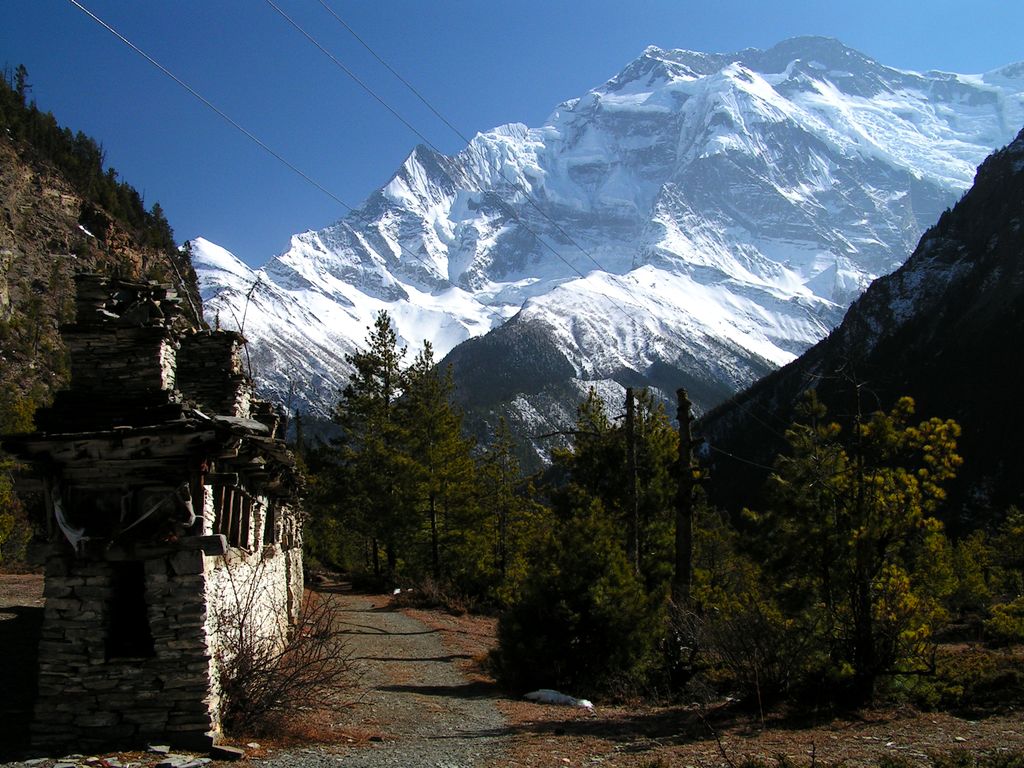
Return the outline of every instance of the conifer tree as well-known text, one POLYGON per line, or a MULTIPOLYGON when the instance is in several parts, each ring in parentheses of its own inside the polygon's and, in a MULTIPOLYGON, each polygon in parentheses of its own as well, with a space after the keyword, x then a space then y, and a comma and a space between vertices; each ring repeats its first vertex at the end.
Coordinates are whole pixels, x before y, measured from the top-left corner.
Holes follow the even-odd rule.
POLYGON ((483 515, 478 534, 485 539, 486 562, 481 562, 481 579, 491 583, 490 596, 500 605, 508 605, 519 597, 522 585, 528 573, 528 558, 549 514, 547 508, 535 500, 536 490, 524 481, 511 432, 503 416, 499 421, 492 440, 479 462, 480 503, 483 515))
POLYGON ((473 443, 462 435, 462 417, 452 404, 453 379, 450 367, 443 376, 436 371, 431 344, 425 340, 423 348, 405 373, 405 394, 396 405, 396 416, 402 427, 409 470, 412 476, 410 486, 411 496, 405 501, 413 518, 426 522, 429 544, 429 572, 438 582, 449 578, 462 568, 465 561, 477 558, 466 549, 478 520, 475 467, 471 454, 473 443))
POLYGON ((610 418, 601 398, 592 389, 578 411, 571 448, 555 451, 556 486, 550 490, 554 514, 550 536, 535 547, 520 598, 500 624, 501 659, 506 680, 514 685, 541 683, 537 676, 596 692, 615 681, 630 680, 641 687, 658 666, 666 628, 667 589, 672 565, 671 501, 675 490, 670 471, 676 457, 676 438, 663 411, 647 393, 640 393, 632 422, 636 459, 637 512, 634 516, 626 459, 627 426, 610 418), (637 540, 628 534, 636 519, 637 540), (630 545, 638 540, 639 558, 630 545))
POLYGON ((773 572, 782 585, 781 602, 788 611, 799 613, 824 641, 835 672, 852 682, 852 694, 861 701, 871 700, 878 675, 912 668, 921 658, 939 608, 928 580, 935 570, 923 566, 941 548, 942 524, 931 515, 944 497, 943 484, 953 477, 961 461, 956 452, 957 423, 934 418, 912 425, 914 403, 903 397, 889 413, 878 412, 854 423, 850 434, 844 438, 840 424, 826 420, 826 410, 812 394, 803 408, 804 421, 794 425, 787 433, 793 455, 779 459, 777 472, 771 478, 773 505, 767 519, 774 556, 773 572))
POLYGON ((405 349, 399 347, 388 313, 381 311, 371 329, 364 349, 345 357, 353 369, 334 412, 334 419, 343 429, 341 456, 352 504, 359 510, 366 530, 371 539, 371 549, 375 573, 380 574, 378 555, 380 544, 385 548, 388 576, 393 577, 396 572, 399 546, 409 532, 410 521, 404 517, 403 490, 409 475, 406 457, 402 449, 403 441, 401 425, 396 417, 396 404, 406 384, 401 362, 405 349))
POLYGON ((515 487, 520 475, 519 463, 513 452, 513 443, 506 420, 501 416, 493 440, 485 453, 481 465, 482 492, 485 502, 491 511, 494 536, 493 552, 496 570, 499 578, 504 581, 508 575, 512 556, 512 532, 516 516, 517 498, 515 487))
POLYGON ((31 90, 31 86, 28 82, 28 72, 24 64, 19 64, 15 70, 14 81, 15 92, 22 105, 26 104, 27 92, 31 90))
MULTIPOLYGON (((676 457, 678 436, 670 424, 663 408, 647 390, 637 393, 633 424, 636 461, 637 516, 638 520, 637 563, 648 590, 662 589, 671 575, 672 529, 671 509, 675 490, 672 470, 676 457)), ((591 389, 586 400, 579 406, 572 448, 556 451, 555 464, 566 473, 568 482, 554 493, 556 511, 567 502, 572 505, 581 495, 600 500, 603 508, 623 533, 623 548, 627 547, 631 537, 628 533, 634 525, 630 494, 631 478, 627 477, 627 426, 624 420, 613 422, 602 399, 591 389)))

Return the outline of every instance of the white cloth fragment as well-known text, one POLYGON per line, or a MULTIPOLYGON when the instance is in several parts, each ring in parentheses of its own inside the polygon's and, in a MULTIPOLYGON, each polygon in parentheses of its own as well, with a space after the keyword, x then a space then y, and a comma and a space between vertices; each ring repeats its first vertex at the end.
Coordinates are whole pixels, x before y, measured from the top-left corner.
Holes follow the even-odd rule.
POLYGON ((72 527, 66 519, 61 498, 55 493, 52 501, 55 517, 59 527, 76 552, 78 552, 81 544, 90 539, 85 534, 85 529, 77 529, 72 527))
POLYGON ((540 703, 567 706, 582 707, 593 711, 594 705, 588 699, 578 699, 551 689, 540 689, 535 691, 525 694, 526 699, 540 703))

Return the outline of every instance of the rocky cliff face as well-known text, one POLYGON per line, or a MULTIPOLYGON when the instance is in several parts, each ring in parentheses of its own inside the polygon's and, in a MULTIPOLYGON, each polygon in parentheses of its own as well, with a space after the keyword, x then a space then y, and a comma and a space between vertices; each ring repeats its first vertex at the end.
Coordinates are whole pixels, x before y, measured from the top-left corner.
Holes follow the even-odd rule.
POLYGON ((707 408, 793 358, 826 335, 872 279, 900 265, 923 231, 970 183, 976 164, 1024 124, 1024 70, 1011 67, 977 76, 896 71, 830 39, 801 37, 762 51, 715 54, 649 48, 610 81, 558 107, 542 127, 507 125, 476 136, 465 150, 449 158, 418 147, 389 181, 357 210, 326 229, 295 235, 290 248, 256 272, 218 252, 209 262, 196 250, 210 315, 247 317, 246 331, 264 365, 256 373, 263 388, 281 396, 298 381, 297 399, 312 411, 324 412, 346 372, 342 359, 362 338, 376 311, 387 309, 406 344, 429 339, 441 354, 482 336, 450 359, 461 376, 467 361, 487 369, 489 382, 530 381, 500 400, 479 389, 464 396, 483 424, 501 412, 525 428, 533 421, 557 423, 590 385, 615 394, 625 382, 667 388, 688 384, 699 406, 707 408), (514 345, 525 359, 543 351, 547 379, 517 370, 502 356, 514 345))
POLYGON ((954 524, 969 524, 973 516, 1024 500, 1024 481, 1019 471, 1024 455, 1020 435, 1024 431, 1018 383, 1023 370, 1018 353, 1024 343, 1024 130, 1011 144, 989 157, 979 168, 973 188, 923 236, 910 259, 896 272, 873 283, 831 335, 795 361, 709 414, 700 425, 709 441, 714 483, 721 501, 735 505, 749 502, 764 474, 753 466, 768 463, 783 443, 780 432, 793 419, 793 407, 805 390, 815 388, 837 416, 888 407, 902 394, 916 398, 919 416, 953 418, 962 424, 961 452, 965 460, 949 513, 954 524))
POLYGON ((59 335, 59 324, 74 321, 74 273, 92 271, 129 278, 152 278, 174 284, 188 296, 186 304, 194 322, 201 311, 193 270, 188 260, 139 243, 132 233, 74 187, 62 174, 40 159, 31 146, 0 134, 0 352, 0 397, 5 407, 26 398, 37 405, 48 400, 51 392, 62 384, 67 373, 65 349, 59 335))

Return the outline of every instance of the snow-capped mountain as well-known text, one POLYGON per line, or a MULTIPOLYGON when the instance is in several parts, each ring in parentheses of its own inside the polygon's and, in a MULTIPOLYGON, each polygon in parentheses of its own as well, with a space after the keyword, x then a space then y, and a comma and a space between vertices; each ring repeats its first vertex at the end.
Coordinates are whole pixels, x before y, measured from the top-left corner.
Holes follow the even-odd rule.
POLYGON ((476 136, 463 151, 450 158, 418 146, 388 182, 355 211, 323 230, 295 235, 289 249, 255 272, 210 242, 192 241, 209 321, 243 329, 252 347, 257 378, 265 393, 324 414, 346 376, 343 356, 361 342, 377 311, 388 309, 402 340, 414 348, 427 338, 441 356, 472 338, 451 360, 488 369, 469 398, 480 413, 502 411, 524 424, 549 422, 574 404, 553 402, 594 385, 613 393, 621 382, 691 386, 699 406, 707 407, 796 356, 827 334, 872 279, 901 265, 926 227, 970 185, 976 164, 1024 125, 1024 64, 979 75, 909 72, 886 67, 830 38, 797 38, 763 51, 711 54, 651 47, 608 82, 559 106, 538 129, 513 123, 476 136), (532 376, 530 349, 541 353, 555 382, 532 376), (522 370, 511 370, 505 353, 526 342, 522 370))
POLYGON ((979 167, 973 187, 924 234, 912 256, 897 271, 874 282, 850 309, 836 330, 793 362, 706 415, 697 426, 710 448, 705 460, 712 465, 710 491, 716 503, 737 510, 750 504, 764 484, 765 469, 785 447, 784 427, 797 418, 797 407, 806 391, 813 388, 834 418, 849 425, 850 414, 888 410, 899 396, 913 396, 919 418, 954 418, 962 427, 957 449, 963 460, 946 506, 947 523, 972 527, 1024 499, 1024 443, 1019 439, 1024 426, 1018 383, 1024 368, 1017 355, 1024 344, 1024 129, 1011 144, 992 155, 979 167))

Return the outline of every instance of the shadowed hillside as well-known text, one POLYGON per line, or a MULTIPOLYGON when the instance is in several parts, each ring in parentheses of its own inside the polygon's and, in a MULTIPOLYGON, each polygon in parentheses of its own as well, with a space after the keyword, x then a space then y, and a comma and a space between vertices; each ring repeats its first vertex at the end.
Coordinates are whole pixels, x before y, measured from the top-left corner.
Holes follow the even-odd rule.
POLYGON ((979 167, 974 186, 925 233, 911 258, 896 272, 875 282, 850 310, 839 328, 793 363, 776 372, 707 415, 699 426, 711 445, 712 488, 715 499, 733 508, 748 504, 767 473, 754 464, 769 464, 783 445, 782 431, 793 420, 794 407, 803 392, 814 387, 836 417, 888 408, 900 394, 915 398, 919 415, 957 419, 964 429, 959 446, 965 462, 946 509, 949 524, 971 526, 974 516, 1021 501, 1024 490, 1024 445, 1020 439, 1024 423, 1019 394, 1024 322, 1024 130, 1009 146, 993 154, 979 167))

